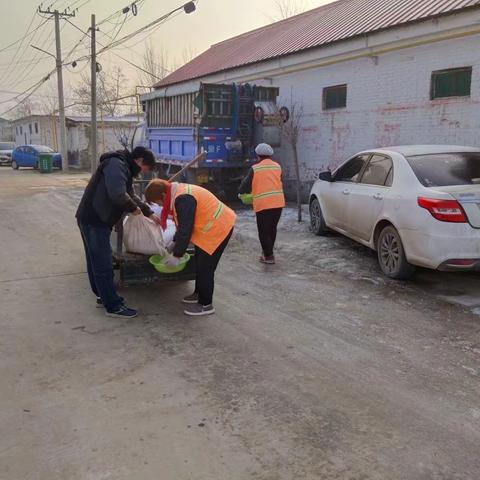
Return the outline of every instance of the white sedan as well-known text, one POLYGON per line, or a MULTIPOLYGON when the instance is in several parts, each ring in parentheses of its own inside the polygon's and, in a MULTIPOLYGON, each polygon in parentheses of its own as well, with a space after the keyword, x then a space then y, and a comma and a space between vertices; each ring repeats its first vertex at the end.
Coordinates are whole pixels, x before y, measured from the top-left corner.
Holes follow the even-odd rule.
POLYGON ((480 149, 468 147, 437 145, 433 146, 406 146, 364 151, 349 159, 333 172, 323 172, 313 186, 310 196, 310 214, 312 231, 318 235, 324 235, 331 229, 341 233, 377 251, 380 267, 387 276, 396 279, 408 279, 414 272, 416 266, 442 270, 480 270, 480 149))

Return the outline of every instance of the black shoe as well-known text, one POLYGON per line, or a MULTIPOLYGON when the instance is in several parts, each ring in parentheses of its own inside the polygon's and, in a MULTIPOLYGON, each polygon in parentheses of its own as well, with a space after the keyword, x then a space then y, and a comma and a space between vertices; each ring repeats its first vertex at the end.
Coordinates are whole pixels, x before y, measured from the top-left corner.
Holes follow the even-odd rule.
POLYGON ((133 318, 137 317, 138 314, 136 310, 132 309, 129 308, 124 305, 121 305, 117 311, 111 312, 106 311, 106 316, 110 317, 119 318, 133 318))
POLYGON ((271 265, 275 264, 275 257, 274 255, 268 256, 262 255, 259 259, 260 262, 265 264, 269 264, 271 265))
POLYGON ((186 298, 182 299, 182 303, 187 304, 194 304, 198 303, 198 298, 199 300, 198 293, 194 293, 190 295, 185 297, 186 298))
MULTIPOLYGON (((100 297, 97 297, 96 302, 96 308, 103 308, 103 303, 100 297)), ((124 302, 124 298, 122 297, 119 297, 123 305, 124 302)))
POLYGON ((215 308, 214 310, 213 304, 207 305, 209 306, 204 306, 198 303, 194 304, 192 304, 187 306, 184 311, 185 314, 189 316, 201 316, 210 315, 215 313, 215 308))

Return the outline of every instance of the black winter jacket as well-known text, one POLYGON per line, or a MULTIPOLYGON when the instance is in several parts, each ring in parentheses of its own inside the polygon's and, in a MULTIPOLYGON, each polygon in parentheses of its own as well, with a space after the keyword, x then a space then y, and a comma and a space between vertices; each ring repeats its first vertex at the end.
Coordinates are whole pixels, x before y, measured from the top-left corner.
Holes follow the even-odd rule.
POLYGON ((138 206, 146 217, 154 213, 134 192, 133 185, 133 178, 139 174, 141 170, 131 157, 129 151, 118 151, 103 154, 100 158, 100 164, 86 188, 76 214, 78 221, 85 224, 100 226, 107 226, 111 228, 121 219, 124 214, 134 212, 138 206))

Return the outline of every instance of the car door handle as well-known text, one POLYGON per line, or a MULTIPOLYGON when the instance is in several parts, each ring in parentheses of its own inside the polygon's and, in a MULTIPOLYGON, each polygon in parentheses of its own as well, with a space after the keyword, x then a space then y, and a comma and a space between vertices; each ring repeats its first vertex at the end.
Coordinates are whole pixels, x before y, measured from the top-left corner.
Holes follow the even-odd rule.
POLYGON ((383 195, 379 193, 377 193, 373 195, 373 198, 377 200, 381 200, 383 199, 383 195))
POLYGON ((344 189, 342 193, 345 195, 349 195, 350 194, 350 190, 348 189, 344 189))

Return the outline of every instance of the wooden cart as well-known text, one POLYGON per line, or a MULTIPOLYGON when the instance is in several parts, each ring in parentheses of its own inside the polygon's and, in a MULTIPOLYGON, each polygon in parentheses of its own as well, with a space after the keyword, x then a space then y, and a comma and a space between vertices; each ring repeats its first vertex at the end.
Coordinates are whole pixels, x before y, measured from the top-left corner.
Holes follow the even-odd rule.
POLYGON ((137 285, 156 283, 162 283, 174 281, 187 281, 195 279, 195 269, 194 248, 189 248, 188 253, 192 256, 186 267, 182 272, 171 274, 166 274, 158 272, 149 262, 150 257, 145 255, 126 252, 123 245, 123 223, 119 222, 112 233, 111 240, 112 244, 113 260, 117 285, 123 287, 137 285))
MULTIPOLYGON (((195 261, 194 257, 195 253, 193 247, 188 249, 191 258, 184 270, 182 272, 171 274, 166 274, 158 272, 149 262, 150 256, 126 252, 123 243, 123 221, 119 221, 111 235, 111 241, 116 281, 117 284, 122 287, 155 283, 162 283, 176 281, 187 281, 195 279, 195 261)), ((142 195, 149 180, 134 180, 134 186, 137 194, 142 195)))

